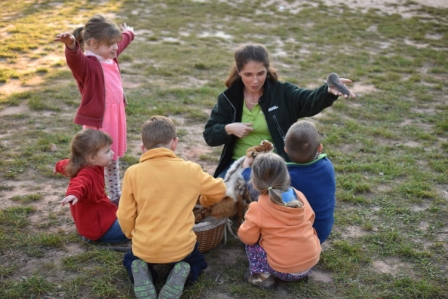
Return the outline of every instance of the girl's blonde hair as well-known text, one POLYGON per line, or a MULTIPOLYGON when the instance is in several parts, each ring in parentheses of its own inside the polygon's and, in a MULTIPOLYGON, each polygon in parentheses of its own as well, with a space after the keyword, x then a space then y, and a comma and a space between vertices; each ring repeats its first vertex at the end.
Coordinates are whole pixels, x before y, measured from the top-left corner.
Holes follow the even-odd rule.
POLYGON ((269 53, 266 48, 262 45, 258 44, 246 44, 241 46, 235 51, 234 56, 235 61, 231 68, 229 75, 225 82, 226 87, 229 87, 236 81, 241 77, 238 72, 242 70, 246 64, 252 61, 262 63, 267 71, 267 80, 270 80, 275 83, 278 79, 277 70, 271 66, 269 53))
POLYGON ((99 45, 104 44, 110 45, 121 40, 121 32, 119 28, 108 18, 101 14, 97 14, 92 17, 83 27, 79 27, 73 31, 73 35, 80 45, 81 49, 83 49, 86 42, 88 43, 91 38, 95 39, 99 45))
POLYGON ((268 194, 272 202, 276 204, 291 207, 301 207, 302 203, 297 200, 293 200, 285 204, 282 199, 281 194, 286 191, 290 186, 290 177, 284 160, 278 155, 274 153, 261 153, 255 158, 252 166, 251 179, 253 187, 261 193, 259 194, 268 194))
POLYGON ((75 177, 78 173, 82 167, 89 165, 88 158, 91 156, 95 156, 100 149, 104 147, 112 144, 112 139, 107 133, 97 130, 90 129, 86 129, 77 133, 73 138, 71 142, 71 154, 69 159, 69 163, 66 165, 65 170, 66 175, 70 177, 75 177))

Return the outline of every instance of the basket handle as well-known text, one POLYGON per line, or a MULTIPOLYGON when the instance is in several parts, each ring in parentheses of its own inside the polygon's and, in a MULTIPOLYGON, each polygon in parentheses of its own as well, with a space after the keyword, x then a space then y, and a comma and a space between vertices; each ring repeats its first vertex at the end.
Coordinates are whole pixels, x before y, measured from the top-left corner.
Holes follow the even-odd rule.
POLYGON ((224 230, 224 244, 228 243, 227 242, 227 230, 229 231, 231 235, 237 239, 239 239, 237 235, 233 232, 232 227, 233 222, 229 219, 227 218, 225 223, 224 230))

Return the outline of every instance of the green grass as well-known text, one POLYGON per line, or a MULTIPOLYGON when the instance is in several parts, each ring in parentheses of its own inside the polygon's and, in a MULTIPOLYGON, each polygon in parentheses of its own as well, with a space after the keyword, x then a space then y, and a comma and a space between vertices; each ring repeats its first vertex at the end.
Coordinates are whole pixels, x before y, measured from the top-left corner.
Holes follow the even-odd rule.
MULTIPOLYGON (((72 122, 81 96, 65 61, 62 44, 51 41, 57 33, 74 30, 97 12, 107 13, 117 24, 125 22, 137 31, 136 39, 120 58, 123 81, 129 102, 127 109, 128 150, 120 165, 122 175, 126 168, 139 162, 140 126, 152 115, 165 115, 175 119, 182 148, 177 153, 182 157, 187 157, 213 171, 219 160, 221 147, 209 148, 203 143, 202 130, 232 64, 233 50, 241 43, 256 42, 265 44, 282 79, 304 87, 318 87, 331 71, 353 80, 357 99, 340 99, 318 116, 311 119, 325 135, 324 150, 334 164, 337 180, 337 204, 334 229, 308 282, 278 284, 275 290, 265 291, 254 288, 241 280, 248 264, 241 243, 229 236, 228 245, 222 245, 205 255, 209 266, 196 285, 185 290, 183 298, 445 298, 448 292, 447 243, 448 219, 447 186, 448 120, 446 103, 448 62, 446 53, 448 32, 447 9, 421 6, 411 0, 402 5, 413 10, 414 18, 372 9, 364 13, 346 5, 334 3, 331 7, 319 2, 302 3, 300 12, 294 13, 287 7, 281 11, 278 5, 298 5, 293 1, 278 2, 254 1, 130 1, 57 3, 49 0, 32 3, 7 0, 2 2, 0 58, 0 184, 0 298, 134 298, 133 289, 121 264, 122 254, 107 247, 84 243, 76 233, 68 207, 60 207, 68 179, 53 175, 54 162, 69 156, 69 140, 81 128, 72 122)), ((397 3, 387 9, 392 13, 397 3)))
POLYGON ((41 199, 41 194, 27 194, 29 195, 19 196, 14 196, 10 198, 12 201, 16 201, 22 203, 22 204, 26 204, 37 201, 41 199))

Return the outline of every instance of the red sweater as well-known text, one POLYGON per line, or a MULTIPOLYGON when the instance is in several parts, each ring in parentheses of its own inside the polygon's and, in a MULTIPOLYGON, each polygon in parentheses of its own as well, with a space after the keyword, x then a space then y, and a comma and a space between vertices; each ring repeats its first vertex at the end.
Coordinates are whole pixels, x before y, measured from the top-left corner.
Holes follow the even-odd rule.
MULTIPOLYGON (((93 241, 97 240, 105 234, 116 220, 116 215, 117 207, 110 201, 105 192, 104 187, 104 168, 100 166, 94 166, 90 167, 85 167, 80 170, 76 177, 72 178, 66 191, 66 195, 73 195, 78 198, 78 202, 74 205, 70 204, 71 213, 79 234, 88 239, 93 241)), ((68 159, 59 161, 56 165, 56 171, 65 175, 65 167, 68 163, 68 159)))
MULTIPOLYGON (((101 64, 95 56, 85 56, 81 51, 79 44, 77 43, 76 49, 72 50, 65 46, 65 53, 67 64, 71 70, 74 77, 78 85, 78 88, 81 94, 81 102, 74 120, 75 123, 82 125, 97 127, 102 127, 103 118, 105 107, 105 91, 104 76, 101 64)), ((118 45, 117 57, 119 56, 134 38, 133 32, 129 31, 122 32, 122 39, 118 45)), ((113 60, 118 64, 117 58, 113 60)), ((123 100, 125 100, 125 96, 123 93, 123 100)))

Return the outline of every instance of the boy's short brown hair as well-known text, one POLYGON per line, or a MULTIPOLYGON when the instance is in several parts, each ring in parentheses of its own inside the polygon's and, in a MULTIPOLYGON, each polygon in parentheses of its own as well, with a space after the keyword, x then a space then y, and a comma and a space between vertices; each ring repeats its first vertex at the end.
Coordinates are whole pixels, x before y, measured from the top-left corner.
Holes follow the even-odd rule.
POLYGON ((314 123, 304 120, 300 120, 291 126, 288 131, 285 138, 285 147, 288 154, 292 161, 301 164, 312 162, 316 157, 317 152, 320 144, 321 144, 321 135, 314 123))
POLYGON ((152 116, 143 124, 142 129, 142 141, 144 146, 147 150, 167 145, 171 140, 177 137, 176 128, 172 120, 167 117, 163 116, 152 116))

